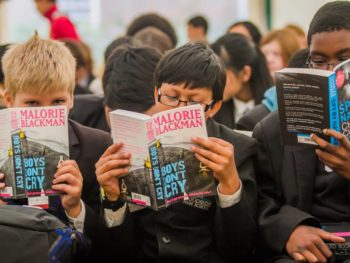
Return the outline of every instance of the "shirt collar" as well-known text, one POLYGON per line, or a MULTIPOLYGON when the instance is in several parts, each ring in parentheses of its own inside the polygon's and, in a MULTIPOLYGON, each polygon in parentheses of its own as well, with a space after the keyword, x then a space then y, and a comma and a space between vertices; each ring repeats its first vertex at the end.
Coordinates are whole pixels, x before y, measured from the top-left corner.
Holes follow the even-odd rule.
POLYGON ((52 8, 47 11, 47 12, 44 16, 51 20, 52 20, 53 16, 54 13, 58 10, 56 5, 53 5, 52 8))

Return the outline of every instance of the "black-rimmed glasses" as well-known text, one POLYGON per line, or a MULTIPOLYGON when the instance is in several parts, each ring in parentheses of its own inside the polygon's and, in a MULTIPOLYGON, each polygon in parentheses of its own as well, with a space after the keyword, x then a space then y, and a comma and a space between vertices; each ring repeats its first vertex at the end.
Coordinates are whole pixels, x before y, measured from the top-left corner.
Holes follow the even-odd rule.
POLYGON ((192 105, 196 105, 200 104, 203 107, 204 111, 205 112, 209 110, 212 106, 214 104, 214 100, 213 100, 206 104, 206 103, 199 102, 195 101, 188 101, 180 100, 179 98, 171 96, 166 95, 162 95, 160 92, 160 90, 158 90, 158 102, 159 102, 167 106, 176 107, 180 105, 180 103, 184 103, 186 105, 184 106, 192 105))
POLYGON ((326 60, 322 59, 313 59, 310 55, 307 60, 306 65, 309 68, 319 69, 326 70, 330 70, 334 68, 335 66, 344 61, 348 59, 349 58, 340 59, 336 60, 338 61, 334 63, 330 63, 326 60))

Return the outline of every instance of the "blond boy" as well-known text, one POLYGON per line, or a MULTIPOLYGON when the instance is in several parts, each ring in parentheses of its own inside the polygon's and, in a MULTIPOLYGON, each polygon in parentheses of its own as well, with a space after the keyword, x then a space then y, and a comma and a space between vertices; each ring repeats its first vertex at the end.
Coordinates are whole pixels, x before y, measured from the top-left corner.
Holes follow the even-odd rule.
MULTIPOLYGON (((66 106, 69 112, 73 105, 73 95, 75 83, 75 61, 69 50, 61 43, 57 41, 40 39, 37 34, 23 44, 15 45, 8 50, 2 59, 5 79, 5 87, 4 100, 7 107, 35 107, 61 105, 66 106)), ((56 173, 52 188, 63 192, 59 201, 53 199, 58 197, 50 197, 49 211, 75 226, 79 231, 83 232, 94 241, 96 237, 97 217, 100 205, 98 184, 96 180, 94 164, 111 142, 108 134, 101 131, 88 128, 69 120, 69 147, 71 160, 63 161, 56 173)), ((5 175, 0 173, 0 180, 4 179, 5 175)), ((0 189, 6 185, 1 182, 0 189)))

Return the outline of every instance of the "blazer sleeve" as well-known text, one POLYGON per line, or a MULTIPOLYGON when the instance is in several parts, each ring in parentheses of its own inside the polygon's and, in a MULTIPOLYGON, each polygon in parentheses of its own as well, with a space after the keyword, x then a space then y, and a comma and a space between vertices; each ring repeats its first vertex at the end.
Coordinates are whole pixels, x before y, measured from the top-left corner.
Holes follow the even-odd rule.
POLYGON ((270 132, 269 127, 273 124, 269 123, 262 124, 261 122, 256 125, 252 136, 258 140, 258 151, 254 162, 257 173, 258 193, 258 214, 259 236, 259 245, 271 252, 275 254, 283 253, 287 241, 291 233, 298 225, 303 224, 315 226, 319 225, 318 221, 309 214, 295 207, 289 205, 285 203, 280 182, 281 178, 281 169, 283 157, 283 150, 280 144, 279 133, 274 134, 270 132))
MULTIPOLYGON (((251 262, 252 255, 255 245, 257 230, 256 217, 257 195, 255 173, 252 160, 252 156, 250 154, 237 168, 242 184, 241 198, 239 202, 230 207, 225 208, 221 208, 217 204, 215 219, 215 231, 217 248, 222 257, 230 262, 233 258, 235 262, 251 262)), ((255 142, 247 146, 247 148, 251 148, 251 153, 255 152, 255 142)))

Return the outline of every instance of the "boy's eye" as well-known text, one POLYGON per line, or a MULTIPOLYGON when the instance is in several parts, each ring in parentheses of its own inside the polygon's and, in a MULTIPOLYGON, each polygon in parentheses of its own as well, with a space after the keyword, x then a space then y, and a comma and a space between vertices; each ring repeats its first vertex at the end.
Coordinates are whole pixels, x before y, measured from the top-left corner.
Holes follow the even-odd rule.
POLYGON ((53 103, 53 105, 61 105, 65 103, 65 100, 54 100, 53 103))
POLYGON ((39 103, 38 102, 33 100, 34 101, 27 101, 24 103, 28 106, 34 107, 39 106, 39 103))

